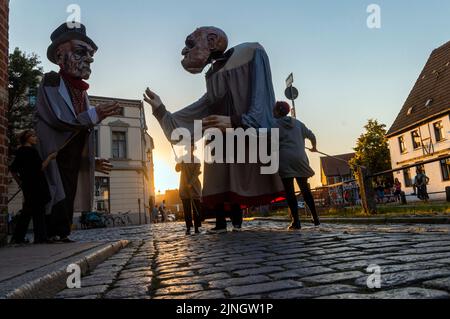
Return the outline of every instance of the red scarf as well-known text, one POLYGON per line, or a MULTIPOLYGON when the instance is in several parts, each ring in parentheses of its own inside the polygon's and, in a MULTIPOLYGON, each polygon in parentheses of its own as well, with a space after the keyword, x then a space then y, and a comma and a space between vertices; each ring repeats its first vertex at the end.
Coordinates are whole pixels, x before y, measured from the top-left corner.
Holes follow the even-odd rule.
POLYGON ((68 83, 71 87, 81 91, 86 91, 90 88, 89 84, 81 79, 77 78, 75 78, 72 76, 68 74, 63 70, 61 69, 59 73, 62 77, 66 83, 68 83))
POLYGON ((86 111, 86 102, 85 98, 86 92, 89 88, 89 84, 79 78, 75 78, 65 72, 61 69, 59 73, 63 79, 70 92, 73 105, 74 105, 75 111, 77 115, 86 111))

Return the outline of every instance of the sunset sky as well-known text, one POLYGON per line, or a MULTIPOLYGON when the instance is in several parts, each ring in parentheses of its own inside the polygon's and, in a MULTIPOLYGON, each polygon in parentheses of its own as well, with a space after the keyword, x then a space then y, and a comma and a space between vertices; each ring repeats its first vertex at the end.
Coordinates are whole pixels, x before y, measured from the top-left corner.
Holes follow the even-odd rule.
MULTIPOLYGON (((212 25, 222 28, 228 35, 232 46, 245 42, 260 42, 265 48, 270 58, 277 99, 284 99, 285 80, 289 73, 294 72, 296 85, 301 93, 297 109, 298 117, 317 134, 319 150, 332 154, 350 153, 368 118, 375 118, 389 126, 394 120, 432 50, 450 40, 450 0, 344 1, 314 0, 309 1, 231 0, 227 1, 205 0, 188 1, 116 0, 70 0, 12 0, 10 6, 10 49, 17 47, 29 53, 35 52, 40 56, 46 72, 57 69, 45 58, 51 32, 67 19, 66 7, 75 2, 82 8, 81 21, 87 26, 89 35, 94 39, 100 48, 95 58, 90 94, 120 98, 141 99, 143 92, 148 85, 157 92, 171 111, 175 111, 197 100, 205 91, 205 81, 203 75, 193 76, 182 69, 180 62, 185 37, 198 26, 212 25), (381 29, 368 29, 366 22, 368 16, 367 7, 371 2, 381 6, 381 29)), ((177 188, 179 178, 174 169, 175 162, 170 147, 156 121, 148 109, 147 119, 151 134, 155 140, 155 181, 157 190, 177 188)), ((317 171, 312 186, 318 185, 320 180, 319 157, 311 156, 312 167, 317 171)))

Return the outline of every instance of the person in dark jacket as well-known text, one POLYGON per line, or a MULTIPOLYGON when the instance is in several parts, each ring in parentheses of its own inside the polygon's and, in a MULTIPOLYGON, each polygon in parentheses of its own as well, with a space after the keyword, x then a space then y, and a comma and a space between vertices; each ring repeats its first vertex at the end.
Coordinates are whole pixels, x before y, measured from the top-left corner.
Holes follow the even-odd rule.
POLYGON ((43 171, 48 166, 51 161, 56 159, 57 153, 50 154, 46 160, 42 161, 37 150, 33 147, 38 143, 38 138, 33 130, 27 130, 21 134, 20 139, 21 147, 16 151, 15 158, 10 168, 11 173, 22 190, 24 198, 23 208, 21 213, 12 239, 12 243, 17 244, 22 244, 26 242, 25 238, 31 219, 33 220, 34 238, 34 243, 39 244, 47 242, 47 238, 45 218, 45 206, 50 202, 51 198, 48 184, 43 171))
POLYGON ((280 137, 280 163, 279 174, 283 182, 286 194, 287 201, 290 208, 292 221, 289 230, 301 230, 301 224, 298 209, 298 204, 294 184, 294 179, 297 181, 305 201, 311 212, 315 226, 320 226, 320 221, 316 209, 315 202, 307 180, 316 174, 311 167, 305 149, 305 139, 309 139, 312 144, 311 152, 316 152, 316 136, 303 123, 289 116, 290 110, 289 104, 285 102, 277 102, 274 109, 275 122, 274 127, 279 129, 280 137))
POLYGON ((186 227, 186 235, 190 235, 192 227, 195 227, 195 234, 199 234, 201 225, 201 205, 202 189, 199 177, 201 174, 201 165, 199 159, 194 157, 195 144, 192 144, 190 154, 185 155, 176 166, 176 171, 181 172, 179 192, 183 204, 186 227))

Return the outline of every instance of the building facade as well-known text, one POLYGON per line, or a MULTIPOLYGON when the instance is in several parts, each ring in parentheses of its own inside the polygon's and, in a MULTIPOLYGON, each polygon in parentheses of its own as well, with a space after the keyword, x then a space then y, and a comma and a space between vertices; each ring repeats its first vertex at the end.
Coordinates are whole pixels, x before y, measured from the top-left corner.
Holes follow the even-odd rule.
POLYGON ((7 234, 7 208, 8 194, 7 187, 8 183, 7 170, 8 153, 7 124, 6 114, 8 103, 8 64, 8 32, 9 26, 8 22, 9 14, 9 0, 0 0, 0 246, 6 242, 7 234))
POLYGON ((122 212, 130 212, 137 217, 140 212, 142 223, 155 202, 155 196, 153 164, 153 152, 154 146, 152 137, 148 134, 142 101, 136 100, 129 100, 90 96, 91 104, 95 106, 104 103, 118 102, 123 111, 121 115, 104 120, 95 130, 95 139, 96 157, 107 159, 113 164, 113 170, 109 176, 96 172, 94 209, 115 214, 122 212))
POLYGON ((359 202, 360 198, 359 193, 359 188, 357 182, 352 182, 341 185, 340 183, 346 182, 354 179, 350 166, 347 163, 355 157, 355 153, 350 153, 348 154, 336 155, 335 158, 329 157, 321 157, 320 161, 321 165, 321 176, 322 188, 318 189, 322 191, 322 197, 324 193, 323 190, 327 190, 328 198, 325 200, 326 204, 334 206, 337 205, 353 205, 359 202), (340 159, 342 160, 337 160, 336 158, 340 159))
MULTIPOLYGON (((450 41, 433 51, 409 96, 387 135, 389 142, 393 169, 400 168, 416 164, 423 167, 430 180, 428 191, 432 200, 446 200, 445 188, 450 186, 450 159, 438 159, 450 154, 450 41), (438 161, 424 165, 420 163, 434 159, 438 161)), ((402 184, 406 193, 410 194, 414 192, 413 186, 416 169, 410 168, 393 174, 402 184)), ((412 196, 407 199, 415 202, 418 197, 412 196)))

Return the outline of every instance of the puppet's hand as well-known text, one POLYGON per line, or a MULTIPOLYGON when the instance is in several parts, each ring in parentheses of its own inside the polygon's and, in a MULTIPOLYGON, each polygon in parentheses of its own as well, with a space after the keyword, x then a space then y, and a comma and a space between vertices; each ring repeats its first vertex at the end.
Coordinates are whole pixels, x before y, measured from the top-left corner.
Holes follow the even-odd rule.
POLYGON ((95 165, 96 165, 95 169, 96 171, 104 174, 109 175, 112 170, 113 166, 108 160, 104 159, 96 159, 96 161, 95 165))
POLYGON ((160 97, 155 93, 148 88, 147 88, 145 93, 144 95, 144 99, 147 103, 151 105, 152 107, 153 112, 156 110, 163 104, 160 97))
POLYGON ((232 126, 231 117, 214 115, 203 119, 203 129, 205 130, 210 129, 214 129, 216 128, 222 131, 224 131, 229 128, 230 128, 234 127, 232 126))
POLYGON ((117 102, 113 102, 115 103, 109 103, 101 104, 95 108, 99 119, 99 122, 101 122, 105 119, 111 116, 116 116, 121 114, 121 109, 122 109, 117 102))

